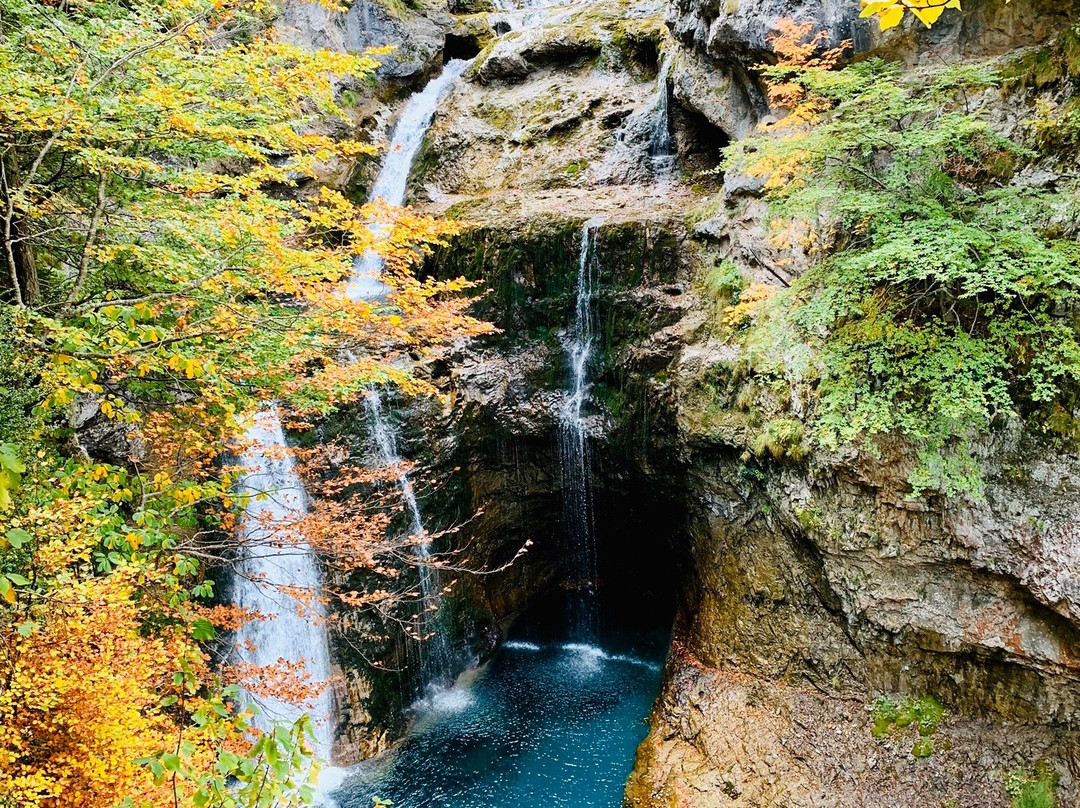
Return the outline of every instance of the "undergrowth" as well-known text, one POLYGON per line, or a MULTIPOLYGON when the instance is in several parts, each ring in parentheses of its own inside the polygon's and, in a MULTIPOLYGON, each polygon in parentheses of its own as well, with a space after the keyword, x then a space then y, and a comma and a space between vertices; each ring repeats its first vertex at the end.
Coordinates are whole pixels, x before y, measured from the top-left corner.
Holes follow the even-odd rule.
MULTIPOLYGON (((1024 418, 1032 427, 1072 438, 1080 379, 1078 197, 1074 178, 1034 187, 1011 181, 1023 166, 1048 157, 1040 148, 1072 136, 1048 137, 1044 121, 1029 128, 1025 143, 999 135, 970 99, 1001 86, 999 73, 983 65, 966 65, 906 76, 896 66, 871 59, 839 70, 785 65, 780 80, 799 85, 814 102, 812 121, 801 120, 728 147, 725 169, 765 178, 773 243, 809 255, 813 267, 788 287, 767 295, 722 323, 744 343, 748 372, 816 389, 810 420, 811 438, 826 450, 852 443, 874 453, 879 437, 900 434, 918 447, 919 460, 910 478, 913 497, 931 491, 979 498, 983 485, 974 453, 977 440, 1003 419, 1024 418)), ((707 282, 718 297, 734 289, 729 266, 721 266, 707 282)))
POLYGON ((1057 772, 1046 763, 1040 763, 1032 769, 1018 769, 1008 772, 1005 779, 1005 788, 1011 799, 1011 808, 1057 808, 1058 804, 1057 794, 1058 782, 1057 772))

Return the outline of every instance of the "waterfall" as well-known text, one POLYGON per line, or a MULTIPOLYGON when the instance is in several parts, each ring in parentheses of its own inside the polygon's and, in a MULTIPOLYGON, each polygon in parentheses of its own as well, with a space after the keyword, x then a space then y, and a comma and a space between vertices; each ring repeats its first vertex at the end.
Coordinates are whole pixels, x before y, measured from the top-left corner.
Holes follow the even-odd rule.
POLYGON ((321 577, 314 554, 297 532, 296 524, 306 515, 305 491, 288 450, 277 409, 272 406, 260 412, 245 436, 248 447, 239 459, 242 473, 238 489, 249 500, 240 525, 241 556, 232 582, 233 602, 266 617, 246 622, 236 633, 235 640, 240 661, 264 668, 296 664, 307 675, 307 684, 322 685, 318 697, 304 706, 269 697, 247 694, 264 711, 255 724, 265 729, 272 720, 294 721, 308 711, 315 721, 316 754, 325 760, 330 758, 333 736, 331 723, 330 662, 324 610, 318 599, 321 589, 321 577))
MULTIPOLYGON (((443 72, 407 101, 395 127, 390 146, 371 193, 371 201, 381 200, 396 207, 403 204, 410 170, 439 103, 469 64, 469 60, 451 60, 444 67, 443 72)), ((430 556, 429 544, 422 540, 426 533, 418 503, 411 481, 406 474, 400 474, 398 482, 410 524, 410 535, 421 540, 415 546, 420 578, 420 610, 415 627, 419 636, 427 638, 420 652, 420 671, 425 684, 445 676, 450 666, 450 653, 445 635, 440 629, 441 587, 438 572, 428 563, 430 556)), ((373 388, 366 399, 371 433, 383 467, 399 467, 403 461, 397 450, 397 437, 392 421, 384 415, 381 394, 373 388)), ((380 279, 383 265, 380 257, 373 249, 356 258, 347 293, 352 300, 375 300, 386 296, 390 289, 380 279)), ((370 228, 376 237, 386 234, 386 225, 375 224, 370 228)))
POLYGON ((590 467, 587 423, 583 415, 583 407, 590 390, 589 371, 597 340, 595 302, 599 285, 599 267, 595 242, 600 220, 589 220, 584 224, 580 241, 574 322, 566 344, 572 387, 562 409, 560 421, 560 452, 563 477, 564 515, 570 547, 571 561, 580 578, 572 583, 582 596, 575 606, 579 613, 575 615, 575 628, 579 633, 588 634, 594 632, 596 619, 593 597, 598 574, 595 542, 593 505, 589 475, 590 467))
MULTIPOLYGON (((390 145, 371 192, 370 201, 381 200, 392 206, 399 206, 403 204, 412 163, 430 126, 439 103, 469 64, 469 60, 451 60, 445 65, 441 74, 430 81, 423 90, 411 96, 405 104, 394 130, 390 145)), ((381 282, 382 260, 374 250, 368 250, 354 261, 353 271, 346 291, 351 300, 375 300, 387 295, 388 287, 381 282)), ((376 238, 385 235, 388 229, 385 224, 374 224, 369 228, 376 238)))
MULTIPOLYGON (((310 683, 324 685, 309 709, 315 719, 316 755, 329 760, 334 737, 331 719, 330 662, 324 608, 318 600, 323 586, 315 554, 296 532, 295 524, 306 515, 305 491, 289 453, 276 407, 262 410, 245 436, 248 447, 240 459, 242 473, 239 490, 250 498, 240 526, 241 556, 232 584, 234 603, 268 617, 245 624, 235 636, 239 661, 265 668, 299 666, 310 683)), ((409 170, 441 98, 469 63, 458 59, 447 64, 442 74, 406 102, 371 197, 398 206, 404 198, 409 170)), ((356 259, 346 292, 352 300, 375 300, 389 291, 379 279, 383 263, 373 250, 356 259)), ((376 442, 386 465, 399 465, 393 432, 381 413, 377 394, 368 398, 376 442)), ((258 704, 265 714, 256 721, 264 727, 272 720, 296 720, 304 711, 303 706, 249 693, 248 698, 258 704)), ((439 594, 438 576, 427 566, 420 567, 425 625, 438 616, 428 607, 439 594)), ((424 531, 416 499, 406 474, 399 480, 412 524, 412 534, 422 536, 424 531)), ((385 225, 372 225, 375 236, 385 234, 385 225)), ((427 545, 418 545, 417 555, 427 559, 427 545)), ((445 646, 445 638, 440 637, 439 654, 445 646)))
POLYGON ((669 177, 673 174, 676 164, 676 148, 671 132, 668 82, 670 71, 670 57, 665 53, 661 60, 658 73, 656 97, 650 131, 649 154, 651 158, 654 172, 658 177, 669 177))
MULTIPOLYGON (((414 541, 414 553, 418 561, 420 592, 419 612, 415 624, 417 635, 426 638, 420 652, 420 671, 425 685, 433 682, 445 675, 450 666, 451 655, 445 634, 439 624, 442 596, 442 588, 438 570, 430 564, 430 547, 419 506, 412 483, 407 473, 401 472, 397 478, 409 523, 409 532, 414 541)), ((397 449, 397 436, 393 425, 384 413, 381 398, 377 390, 372 390, 366 399, 371 431, 381 464, 386 468, 400 467, 404 461, 397 449)))

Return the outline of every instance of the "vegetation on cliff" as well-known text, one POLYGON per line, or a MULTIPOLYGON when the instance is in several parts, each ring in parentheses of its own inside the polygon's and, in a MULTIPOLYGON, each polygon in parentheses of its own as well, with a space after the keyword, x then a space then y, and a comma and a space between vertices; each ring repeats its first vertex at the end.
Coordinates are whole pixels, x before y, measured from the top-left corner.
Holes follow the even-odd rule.
MULTIPOLYGON (((323 162, 371 152, 370 145, 320 135, 319 121, 343 115, 334 101, 335 76, 371 77, 375 54, 312 53, 277 42, 267 31, 271 10, 262 0, 133 0, 129 2, 3 0, 0 4, 0 240, 3 246, 0 330, 0 806, 261 805, 299 802, 311 796, 305 722, 252 738, 251 716, 231 707, 237 683, 211 665, 204 644, 249 615, 207 605, 215 587, 206 579, 205 542, 232 523, 235 472, 219 460, 258 402, 279 398, 299 413, 331 410, 377 381, 392 380, 413 391, 424 385, 389 363, 401 350, 422 351, 485 327, 464 314, 463 282, 419 282, 409 273, 410 262, 449 231, 449 226, 386 208, 359 207, 313 182, 323 162), (349 301, 342 291, 354 257, 372 245, 372 218, 394 225, 380 246, 393 290, 388 303, 349 301)), ((366 565, 372 561, 356 546, 338 549, 343 564, 366 565)))
MULTIPOLYGON (((837 69, 801 58, 784 60, 767 72, 793 112, 770 131, 729 147, 727 169, 764 178, 775 243, 806 254, 813 265, 787 288, 751 289, 749 301, 727 313, 727 323, 746 343, 749 369, 767 381, 813 392, 813 440, 827 449, 853 443, 873 451, 876 437, 901 433, 918 447, 920 460, 910 480, 915 493, 978 494, 981 485, 973 447, 996 425, 1019 415, 1033 428, 1074 444, 1079 431, 1074 417, 1080 388, 1078 194, 1071 153, 1053 146, 1074 136, 1072 118, 1055 114, 1048 97, 1029 98, 1016 63, 942 66, 905 74, 898 65, 871 59, 837 69), (1023 106, 1022 120, 1013 125, 1000 119, 1001 104, 1023 106)), ((1058 92, 1073 87, 1076 74, 1062 71, 1052 84, 1058 92)), ((1066 54, 1077 34, 1070 30, 1054 48, 1066 54)))

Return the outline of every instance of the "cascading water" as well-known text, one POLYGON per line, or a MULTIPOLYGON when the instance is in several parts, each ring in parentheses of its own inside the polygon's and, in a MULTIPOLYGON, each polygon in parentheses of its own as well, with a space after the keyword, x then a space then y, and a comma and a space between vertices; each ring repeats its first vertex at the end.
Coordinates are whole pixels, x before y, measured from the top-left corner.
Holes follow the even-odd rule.
MULTIPOLYGON (((424 683, 432 683, 445 676, 450 666, 451 655, 445 634, 439 624, 442 596, 442 588, 438 571, 430 562, 430 548, 417 498, 408 473, 401 472, 397 477, 409 522, 410 535, 414 541, 414 551, 419 563, 420 599, 415 627, 417 635, 424 638, 419 657, 421 675, 424 683)), ((404 462, 397 449, 397 438, 394 427, 384 413, 381 399, 376 391, 371 391, 366 400, 371 432, 382 465, 387 468, 400 468, 404 462)))
POLYGON ((270 407, 260 412, 245 436, 247 447, 240 459, 242 474, 238 489, 249 500, 240 527, 241 557, 231 586, 235 604, 259 613, 266 619, 250 620, 237 631, 235 639, 240 662, 264 668, 295 666, 308 685, 321 687, 318 697, 304 705, 248 694, 264 713, 255 720, 265 728, 273 720, 294 721, 307 711, 315 721, 316 755, 329 759, 332 741, 329 649, 323 609, 318 600, 322 580, 313 552, 297 532, 297 524, 306 514, 305 491, 287 447, 277 408, 270 407))
POLYGON ((665 54, 661 60, 657 81, 656 100, 650 130, 649 154, 652 162, 654 174, 661 178, 669 178, 673 175, 676 164, 676 152, 675 143, 671 133, 669 94, 668 84, 670 69, 670 58, 665 54))
MULTIPOLYGON (((235 604, 262 614, 268 619, 250 621, 237 632, 236 643, 240 661, 257 667, 296 666, 310 685, 323 685, 313 704, 305 706, 248 694, 264 711, 263 724, 276 719, 296 720, 308 706, 315 721, 317 755, 327 760, 330 756, 332 741, 329 645, 319 595, 322 583, 318 565, 311 548, 296 534, 296 525, 306 512, 304 488, 288 450, 276 408, 261 411, 244 437, 248 447, 240 459, 243 472, 239 488, 250 499, 241 524, 241 559, 231 585, 235 604), (302 602, 295 595, 309 593, 302 602)), ((403 201, 409 170, 439 101, 469 63, 461 60, 447 63, 442 74, 406 103, 371 197, 398 206, 403 201)), ((373 300, 385 295, 387 288, 379 279, 381 260, 372 250, 357 259, 346 292, 352 300, 373 300)), ((423 535, 423 528, 411 484, 404 474, 399 480, 413 523, 413 534, 423 535)), ((437 596, 439 583, 429 572, 420 574, 423 590, 437 596)), ((398 465, 394 443, 390 439, 387 465, 398 465)), ((378 413, 378 398, 371 396, 368 406, 378 413)), ((425 545, 417 552, 426 557, 425 545)), ((372 226, 378 236, 381 226, 372 226)))
MULTIPOLYGON (((382 201, 395 207, 403 204, 412 163, 430 126, 439 103, 470 63, 466 60, 451 60, 445 65, 441 74, 430 81, 423 90, 411 96, 404 106, 392 137, 391 143, 372 190, 370 201, 382 201)), ((370 249, 356 259, 347 289, 348 296, 354 300, 375 300, 385 296, 389 288, 379 280, 384 263, 376 251, 370 249)), ((376 238, 386 234, 387 225, 373 224, 370 230, 376 238)))
MULTIPOLYGON (((445 65, 442 73, 407 101, 395 128, 390 146, 371 193, 371 201, 382 201, 395 207, 403 204, 412 163, 430 126, 439 103, 470 62, 466 60, 451 60, 445 65)), ((416 630, 426 648, 420 652, 420 671, 425 684, 444 678, 450 666, 450 655, 446 638, 439 625, 441 605, 441 585, 438 573, 429 563, 430 551, 418 502, 411 481, 403 472, 397 479, 410 521, 410 535, 414 538, 420 578, 420 599, 416 630)), ((403 464, 397 449, 397 437, 392 421, 384 415, 381 394, 373 388, 366 399, 372 436, 384 467, 396 468, 403 464)), ((380 279, 383 267, 382 259, 373 249, 356 258, 347 293, 352 300, 376 300, 386 296, 390 290, 380 279)), ((386 234, 386 225, 371 225, 376 238, 386 234)))
POLYGON ((595 242, 600 220, 589 220, 584 224, 580 242, 574 321, 567 345, 572 388, 561 412, 560 425, 560 455, 563 478, 564 516, 571 557, 579 578, 570 582, 579 595, 575 602, 574 629, 583 636, 593 633, 596 627, 596 610, 593 596, 598 575, 595 542, 593 505, 590 482, 588 427, 583 410, 590 388, 589 371, 597 341, 595 303, 599 285, 599 267, 595 242))

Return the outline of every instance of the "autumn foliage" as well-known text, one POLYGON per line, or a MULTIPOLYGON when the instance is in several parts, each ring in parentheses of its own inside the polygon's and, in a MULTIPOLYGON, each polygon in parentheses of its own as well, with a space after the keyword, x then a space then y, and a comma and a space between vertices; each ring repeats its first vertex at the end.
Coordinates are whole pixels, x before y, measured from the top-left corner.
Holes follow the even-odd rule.
MULTIPOLYGON (((455 226, 380 205, 359 205, 316 181, 324 166, 375 152, 370 144, 318 134, 351 122, 334 99, 341 79, 368 80, 379 54, 312 53, 274 40, 268 33, 273 12, 263 0, 134 0, 130 2, 1 0, 0 16, 0 377, 0 806, 6 808, 133 805, 260 806, 296 804, 310 798, 310 728, 305 722, 260 734, 235 706, 235 682, 211 666, 204 645, 244 616, 207 609, 214 542, 244 502, 235 493, 236 471, 219 461, 260 402, 275 399, 297 416, 325 413, 357 399, 374 384, 396 384, 410 394, 428 391, 402 358, 431 356, 453 341, 489 330, 467 314, 466 281, 419 280, 410 270, 425 251, 455 231, 455 226), (377 301, 350 301, 344 288, 355 258, 371 248, 384 256, 389 294, 377 301), (129 457, 94 458, 75 427, 89 419, 129 441, 129 457)), ((338 550, 344 566, 375 563, 361 542, 338 550)), ((385 534, 385 523, 373 518, 357 536, 385 534)))

